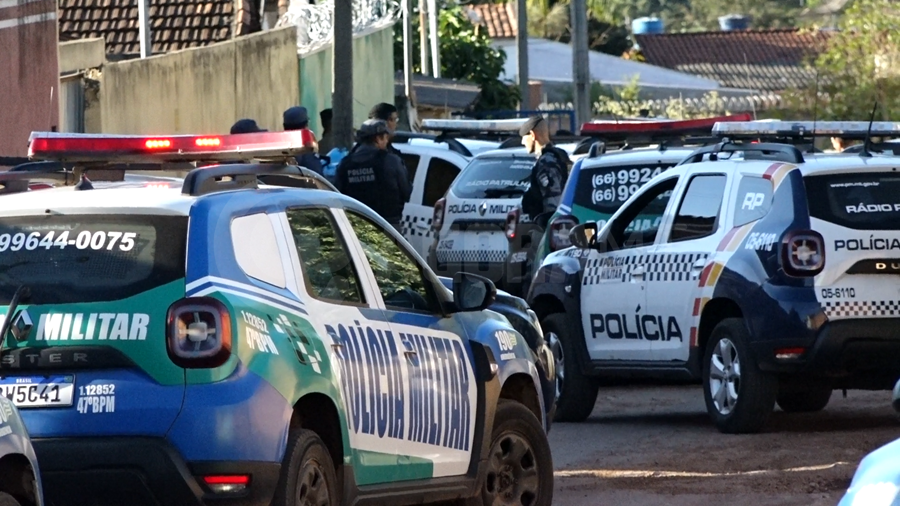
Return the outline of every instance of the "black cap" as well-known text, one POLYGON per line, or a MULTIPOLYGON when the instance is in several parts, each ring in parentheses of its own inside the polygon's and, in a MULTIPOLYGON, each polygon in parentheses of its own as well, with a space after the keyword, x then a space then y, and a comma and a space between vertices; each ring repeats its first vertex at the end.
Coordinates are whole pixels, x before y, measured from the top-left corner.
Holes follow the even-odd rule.
POLYGON ((390 132, 385 121, 376 119, 371 119, 364 122, 361 126, 356 135, 357 139, 357 142, 361 142, 367 139, 385 134, 390 134, 390 132))
POLYGON ((544 120, 543 116, 537 115, 528 119, 522 126, 519 131, 519 135, 524 136, 528 135, 536 126, 544 120))
POLYGON ((252 119, 240 119, 231 127, 230 134, 239 134, 261 132, 267 132, 267 130, 259 127, 256 122, 252 119))
POLYGON ((283 125, 285 129, 294 128, 304 128, 308 125, 309 119, 307 108, 300 106, 294 106, 283 112, 283 125))

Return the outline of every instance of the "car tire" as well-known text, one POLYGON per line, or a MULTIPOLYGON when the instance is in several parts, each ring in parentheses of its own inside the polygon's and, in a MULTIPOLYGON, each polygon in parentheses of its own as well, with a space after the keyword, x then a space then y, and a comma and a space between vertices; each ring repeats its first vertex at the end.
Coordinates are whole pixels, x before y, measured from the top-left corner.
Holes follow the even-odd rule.
POLYGON ((501 399, 498 405, 491 434, 491 446, 487 464, 487 470, 481 488, 475 497, 462 501, 464 506, 492 506, 499 505, 550 506, 552 501, 554 482, 551 451, 547 437, 539 420, 529 409, 519 402, 501 399))
POLYGON ((300 429, 291 434, 286 450, 281 473, 272 506, 299 506, 304 504, 331 505, 336 506, 340 504, 337 479, 333 461, 325 445, 318 435, 308 430, 300 429))
POLYGON ((790 413, 817 412, 825 409, 829 402, 833 391, 829 386, 825 388, 813 388, 797 391, 796 390, 780 392, 777 397, 777 405, 785 412, 790 413))
POLYGON ((4 492, 0 492, 0 506, 21 506, 21 503, 11 495, 4 492))
POLYGON ((777 378, 760 370, 754 361, 748 347, 749 335, 743 320, 739 318, 728 318, 719 323, 713 330, 704 354, 703 373, 703 381, 704 397, 709 415, 717 427, 721 432, 733 434, 758 432, 764 425, 774 409, 778 387, 777 378))
POLYGON ((579 352, 575 342, 575 333, 571 331, 569 321, 564 313, 554 313, 545 318, 541 325, 556 362, 558 396, 555 422, 581 422, 587 419, 593 410, 599 389, 599 381, 595 378, 585 376, 581 370, 577 357, 579 352))

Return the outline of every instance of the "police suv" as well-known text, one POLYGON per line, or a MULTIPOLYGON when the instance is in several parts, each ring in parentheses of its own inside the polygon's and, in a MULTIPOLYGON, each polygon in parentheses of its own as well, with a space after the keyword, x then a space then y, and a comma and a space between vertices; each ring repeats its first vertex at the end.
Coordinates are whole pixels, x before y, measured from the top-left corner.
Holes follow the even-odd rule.
POLYGON ((56 505, 178 504, 319 505, 383 503, 418 504, 425 500, 462 500, 471 504, 551 504, 553 475, 541 381, 532 350, 504 316, 485 309, 496 297, 492 282, 459 273, 448 290, 396 231, 367 207, 336 192, 323 178, 286 162, 313 147, 314 136, 306 130, 229 136, 104 136, 34 133, 30 141, 30 157, 55 163, 0 174, 0 296, 10 329, 0 367, 4 385, 38 385, 40 395, 14 395, 41 462, 47 501, 56 505), (122 172, 136 169, 162 170, 191 169, 180 183, 123 181, 122 172), (28 192, 31 180, 63 182, 61 187, 28 192))
MULTIPOLYGON (((696 151, 676 167, 659 174, 628 199, 602 229, 591 223, 576 226, 570 235, 575 247, 553 253, 543 261, 527 298, 547 334, 557 335, 564 352, 564 381, 558 405, 558 419, 582 420, 590 414, 597 394, 599 377, 649 377, 676 380, 702 380, 708 414, 723 433, 755 432, 763 427, 776 402, 785 411, 817 411, 826 407, 833 389, 890 389, 900 374, 900 275, 900 203, 896 203, 900 182, 900 157, 869 154, 810 154, 786 144, 725 141, 696 151)), ((815 135, 865 136, 867 123, 822 123, 749 122, 718 124, 714 130, 725 136, 815 135)), ((900 123, 874 123, 870 135, 900 137, 900 123)))

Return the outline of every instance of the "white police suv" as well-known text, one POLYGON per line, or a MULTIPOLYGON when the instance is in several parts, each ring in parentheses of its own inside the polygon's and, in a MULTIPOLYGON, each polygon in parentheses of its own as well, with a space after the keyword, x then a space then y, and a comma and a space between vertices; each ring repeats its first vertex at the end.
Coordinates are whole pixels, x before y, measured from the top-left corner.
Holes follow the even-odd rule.
POLYGON ((828 122, 742 122, 715 125, 714 131, 732 138, 700 149, 675 167, 658 175, 628 199, 601 230, 593 222, 576 226, 570 235, 575 246, 549 255, 539 269, 527 298, 550 341, 557 336, 564 352, 564 382, 558 404, 558 420, 583 420, 592 412, 600 377, 648 377, 675 380, 701 380, 709 415, 721 431, 731 433, 760 431, 776 403, 785 411, 817 411, 826 407, 833 389, 891 389, 900 372, 900 157, 869 154, 807 154, 790 144, 735 142, 736 137, 839 135, 843 137, 900 136, 900 123, 873 123, 828 122))

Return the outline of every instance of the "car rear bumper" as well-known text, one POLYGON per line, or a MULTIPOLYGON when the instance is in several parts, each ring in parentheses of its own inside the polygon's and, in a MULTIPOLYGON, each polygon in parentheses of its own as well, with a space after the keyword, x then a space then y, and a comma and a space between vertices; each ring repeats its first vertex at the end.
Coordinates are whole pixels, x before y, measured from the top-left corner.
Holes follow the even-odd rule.
POLYGON ((102 506, 183 506, 204 505, 243 506, 269 505, 279 478, 280 464, 264 462, 185 462, 174 448, 161 438, 132 437, 111 438, 57 438, 35 439, 33 443, 40 464, 46 502, 55 506, 83 505, 102 506), (210 475, 250 475, 250 486, 240 494, 214 494, 198 477, 210 475))
POLYGON ((900 318, 881 318, 877 319, 855 319, 826 322, 817 332, 813 341, 785 339, 755 343, 754 348, 761 368, 772 372, 788 374, 798 373, 808 377, 833 380, 835 388, 856 388, 891 389, 900 373, 900 318), (789 359, 776 359, 776 349, 795 348, 805 349, 801 357, 789 359))

